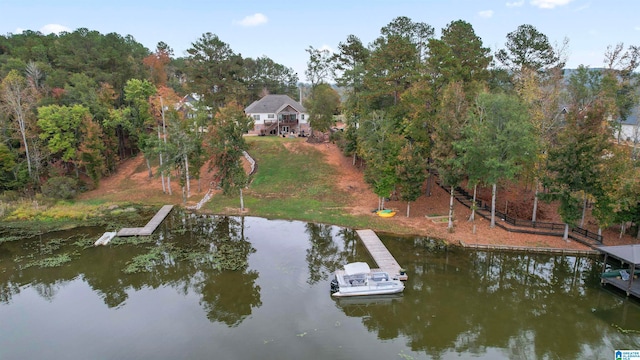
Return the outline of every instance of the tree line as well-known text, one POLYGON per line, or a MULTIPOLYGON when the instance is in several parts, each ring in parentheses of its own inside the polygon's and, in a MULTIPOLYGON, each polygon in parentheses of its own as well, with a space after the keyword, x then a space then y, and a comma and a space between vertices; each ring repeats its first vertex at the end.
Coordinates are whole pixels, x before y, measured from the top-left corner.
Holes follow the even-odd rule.
MULTIPOLYGON (((348 124, 340 142, 346 154, 365 163, 365 179, 380 198, 380 209, 391 192, 396 192, 408 205, 417 199, 429 174, 437 172, 441 180, 452 189, 466 181, 470 187, 489 186, 493 189, 493 213, 497 188, 518 181, 537 189, 531 219, 536 222, 537 200, 558 201, 561 216, 568 226, 581 223, 589 203, 601 229, 615 223, 640 223, 640 190, 636 148, 619 145, 612 134, 638 103, 637 69, 640 51, 637 46, 612 45, 603 56, 604 68, 594 69, 582 66, 567 74, 564 69, 568 40, 555 45, 533 26, 524 24, 506 35, 505 47, 493 53, 484 45, 469 23, 457 19, 442 29, 439 39, 433 26, 399 16, 380 29, 380 36, 367 46, 354 34, 338 45, 336 53, 309 47, 306 75, 312 89, 305 102, 313 130, 327 131, 339 111, 348 124), (329 84, 334 83, 343 90, 342 99, 329 84)), ((47 35, 30 31, 0 37, 0 191, 31 195, 37 192, 64 198, 97 185, 100 178, 114 171, 119 161, 142 152, 152 177, 151 161, 158 161, 164 190, 171 193, 171 179, 178 181, 186 199, 191 178, 200 178, 199 169, 210 158, 224 192, 239 192, 246 180, 238 159, 246 146, 242 136, 252 125, 241 109, 268 93, 298 95, 298 74, 264 56, 256 59, 244 58, 213 33, 206 33, 192 43, 185 56, 176 59, 171 48, 161 41, 152 52, 129 36, 78 29, 72 32, 47 35), (185 94, 197 101, 184 103, 185 94)))
MULTIPOLYGON (((638 76, 636 72, 640 59, 640 47, 617 44, 609 47, 603 57, 603 67, 595 70, 583 65, 571 71, 564 69, 567 58, 568 40, 555 44, 533 26, 526 24, 507 34, 504 47, 492 53, 475 33, 471 24, 461 20, 453 21, 443 28, 439 39, 431 25, 399 16, 381 29, 380 36, 367 46, 354 34, 339 44, 335 53, 310 47, 306 73, 312 87, 310 104, 323 104, 328 83, 334 82, 347 90, 340 110, 348 124, 339 141, 345 153, 363 161, 365 178, 379 198, 379 208, 383 208, 385 199, 393 192, 406 202, 409 217, 410 204, 422 194, 422 186, 430 174, 437 173, 443 183, 450 187, 449 229, 453 229, 454 188, 466 182, 476 196, 477 185, 492 187, 491 226, 495 225, 496 193, 499 187, 520 183, 536 190, 530 219, 536 223, 538 199, 558 202, 567 237, 570 226, 583 226, 588 204, 601 230, 615 224, 640 223, 640 178, 637 143, 627 147, 614 135, 638 104, 638 76)), ((327 114, 333 110, 331 105, 325 107, 327 114)))
POLYGON ((0 193, 30 196, 38 192, 57 198, 71 198, 79 191, 96 187, 101 178, 114 172, 120 161, 140 153, 144 155, 149 171, 149 176, 153 176, 151 161, 160 162, 159 172, 165 191, 171 193, 171 177, 178 179, 185 198, 189 196, 189 178, 199 179, 199 170, 206 159, 213 158, 219 181, 225 192, 234 191, 245 181, 241 172, 239 158, 246 147, 242 136, 253 124, 244 116, 243 107, 269 93, 297 95, 298 76, 293 70, 266 57, 244 58, 214 34, 206 33, 192 43, 185 57, 175 59, 172 48, 160 41, 154 51, 150 51, 130 37, 113 33, 105 34, 83 28, 70 32, 46 35, 31 31, 0 37, 0 193), (183 99, 186 94, 193 94, 197 101, 186 103, 183 99))

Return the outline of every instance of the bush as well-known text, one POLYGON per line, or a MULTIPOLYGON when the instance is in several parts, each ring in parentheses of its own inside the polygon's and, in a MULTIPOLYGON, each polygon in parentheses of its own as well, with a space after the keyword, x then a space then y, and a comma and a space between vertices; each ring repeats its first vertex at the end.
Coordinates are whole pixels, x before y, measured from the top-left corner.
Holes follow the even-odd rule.
POLYGON ((50 178, 42 187, 42 191, 43 195, 50 198, 59 199, 73 199, 77 193, 78 183, 76 179, 65 177, 59 176, 50 178))

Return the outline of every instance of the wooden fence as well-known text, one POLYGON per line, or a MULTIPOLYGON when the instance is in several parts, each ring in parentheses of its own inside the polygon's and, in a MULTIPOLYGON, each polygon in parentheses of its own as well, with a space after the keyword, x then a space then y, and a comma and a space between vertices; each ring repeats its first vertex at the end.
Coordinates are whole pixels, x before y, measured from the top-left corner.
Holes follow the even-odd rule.
MULTIPOLYGON (((508 231, 515 232, 544 235, 557 236, 564 236, 565 223, 560 223, 540 222, 516 218, 497 210, 495 210, 495 217, 514 227, 508 227, 496 222, 496 225, 508 231)), ((601 235, 579 227, 573 227, 568 237, 588 246, 601 245, 604 241, 601 235)), ((473 197, 465 190, 459 187, 454 187, 454 196, 456 200, 467 208, 471 208, 474 202, 473 197)), ((485 202, 479 203, 476 199, 476 213, 489 221, 491 217, 491 208, 485 202)), ((438 180, 435 182, 442 188, 449 193, 452 187, 444 185, 438 180)))

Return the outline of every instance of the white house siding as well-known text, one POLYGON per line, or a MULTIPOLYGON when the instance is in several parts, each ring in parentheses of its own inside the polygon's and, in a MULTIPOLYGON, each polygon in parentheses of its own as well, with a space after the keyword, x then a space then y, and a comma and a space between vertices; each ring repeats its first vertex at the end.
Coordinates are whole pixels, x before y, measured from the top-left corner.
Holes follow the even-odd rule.
POLYGON ((268 133, 273 124, 281 124, 280 133, 284 135, 285 133, 290 134, 292 133, 298 135, 304 132, 309 133, 308 116, 305 108, 287 95, 275 95, 268 95, 254 102, 245 109, 245 113, 254 119, 254 129, 249 133, 254 134, 264 134, 268 133), (281 114, 290 116, 295 114, 297 124, 293 125, 288 121, 278 120, 281 114))
MULTIPOLYGON (((271 122, 277 122, 277 114, 272 114, 274 118, 269 118, 269 113, 258 113, 254 114, 246 114, 254 118, 254 129, 249 131, 249 134, 258 135, 262 133, 262 130, 266 129, 271 126, 271 122), (255 119, 254 115, 259 115, 259 120, 255 119)), ((309 115, 306 113, 298 113, 298 124, 299 128, 293 129, 289 129, 289 133, 293 132, 297 135, 303 132, 307 135, 310 131, 310 128, 308 122, 309 115), (304 120, 302 119, 304 116, 304 120)))
POLYGON ((620 132, 616 132, 616 139, 620 138, 619 139, 623 141, 640 142, 640 126, 637 124, 633 125, 629 124, 622 124, 620 132))

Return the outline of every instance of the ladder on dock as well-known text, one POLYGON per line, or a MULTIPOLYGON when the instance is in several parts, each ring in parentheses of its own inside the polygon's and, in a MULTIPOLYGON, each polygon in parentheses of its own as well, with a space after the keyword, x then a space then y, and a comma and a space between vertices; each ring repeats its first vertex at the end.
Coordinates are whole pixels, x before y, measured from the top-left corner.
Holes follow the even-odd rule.
POLYGON ((357 230, 356 232, 360 238, 375 262, 380 269, 394 276, 396 276, 401 280, 407 280, 408 276, 406 274, 401 274, 401 268, 397 261, 378 237, 373 230, 367 229, 357 230))
POLYGON ((142 236, 146 236, 151 235, 162 222, 170 212, 174 205, 164 205, 155 215, 144 227, 130 228, 123 228, 117 232, 117 237, 142 236))

